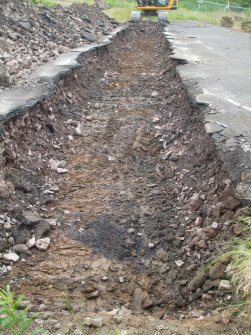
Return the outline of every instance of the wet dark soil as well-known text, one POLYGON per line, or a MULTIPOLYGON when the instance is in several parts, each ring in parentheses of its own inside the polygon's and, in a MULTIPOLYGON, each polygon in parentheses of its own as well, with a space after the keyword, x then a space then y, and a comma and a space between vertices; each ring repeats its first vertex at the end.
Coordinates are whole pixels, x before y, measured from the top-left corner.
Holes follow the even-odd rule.
POLYGON ((231 182, 218 156, 211 138, 206 134, 203 124, 203 111, 192 104, 176 72, 176 63, 169 59, 170 50, 162 32, 162 27, 156 24, 144 22, 130 27, 116 39, 112 45, 83 57, 82 67, 61 82, 51 99, 39 105, 21 120, 15 120, 7 128, 5 148, 7 179, 14 184, 16 192, 1 204, 2 210, 15 217, 21 231, 23 225, 19 218, 23 209, 39 212, 44 219, 56 219, 58 224, 50 229, 51 245, 47 251, 32 251, 32 256, 24 257, 26 261, 17 263, 4 281, 11 281, 16 289, 21 290, 37 305, 43 303, 52 311, 70 308, 92 312, 124 306, 138 313, 146 312, 162 318, 171 313, 190 311, 186 308, 202 308, 206 312, 210 306, 224 300, 224 295, 216 289, 218 282, 206 276, 195 288, 189 285, 199 269, 204 267, 212 258, 218 246, 231 232, 231 221, 238 203, 234 198, 231 182), (65 161, 67 172, 60 174, 49 169, 51 158, 58 161, 65 161), (58 192, 47 192, 56 184, 59 188, 58 192), (10 155, 11 150, 16 151, 16 158, 10 155), (81 134, 76 132, 76 127, 81 129, 81 134))

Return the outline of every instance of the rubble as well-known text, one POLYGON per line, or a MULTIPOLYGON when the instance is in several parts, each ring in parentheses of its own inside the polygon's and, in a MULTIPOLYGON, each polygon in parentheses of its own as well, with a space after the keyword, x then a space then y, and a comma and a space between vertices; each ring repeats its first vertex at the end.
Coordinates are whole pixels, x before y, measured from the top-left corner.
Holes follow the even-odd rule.
POLYGON ((117 22, 113 19, 108 18, 98 7, 90 6, 84 3, 80 4, 74 4, 66 8, 59 6, 53 7, 33 6, 25 2, 21 2, 17 0, 10 0, 6 5, 5 9, 0 18, 0 87, 7 87, 14 83, 19 83, 27 78, 29 74, 37 68, 41 64, 45 63, 70 49, 95 41, 99 38, 108 34, 113 28, 117 26, 117 22))

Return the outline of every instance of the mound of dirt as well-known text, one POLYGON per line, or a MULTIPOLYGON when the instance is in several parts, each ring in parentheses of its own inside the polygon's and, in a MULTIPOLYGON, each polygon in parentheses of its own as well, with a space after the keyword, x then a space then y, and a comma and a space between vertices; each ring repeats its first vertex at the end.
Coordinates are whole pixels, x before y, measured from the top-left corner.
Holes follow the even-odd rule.
POLYGON ((22 79, 27 78, 28 74, 36 68, 42 63, 47 62, 50 58, 54 58, 71 48, 95 41, 100 37, 108 34, 118 23, 112 19, 108 18, 98 7, 90 6, 86 4, 75 4, 67 8, 59 6, 50 8, 46 7, 28 5, 24 2, 14 0, 7 3, 2 0, 0 4, 0 86, 5 87, 18 82, 22 79))

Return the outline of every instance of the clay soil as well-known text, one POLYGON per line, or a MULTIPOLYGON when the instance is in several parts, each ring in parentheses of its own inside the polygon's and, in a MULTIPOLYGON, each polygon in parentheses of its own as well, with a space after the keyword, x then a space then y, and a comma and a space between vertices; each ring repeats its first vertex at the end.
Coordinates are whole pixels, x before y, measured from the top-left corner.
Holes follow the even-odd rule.
POLYGON ((9 211, 17 220, 23 209, 37 210, 45 219, 55 219, 59 223, 50 231, 51 245, 45 252, 32 250, 32 256, 25 257, 25 262, 17 262, 12 271, 4 279, 4 283, 9 282, 17 292, 21 291, 39 309, 50 311, 52 317, 60 321, 63 326, 58 330, 53 328, 53 323, 44 324, 50 334, 74 334, 76 319, 89 315, 110 315, 109 323, 95 333, 106 334, 112 329, 123 329, 129 334, 236 334, 233 325, 224 326, 216 312, 219 324, 214 322, 213 312, 226 298, 208 278, 208 289, 200 287, 193 290, 189 285, 199 269, 212 259, 218 247, 230 233, 229 223, 239 202, 234 201, 231 183, 211 140, 205 132, 202 120, 202 110, 193 106, 176 72, 176 64, 168 58, 170 51, 162 33, 162 27, 152 23, 143 23, 131 26, 115 40, 112 46, 83 58, 82 67, 61 82, 51 99, 36 107, 24 120, 26 127, 22 128, 19 120, 14 120, 7 130, 18 129, 11 138, 12 147, 19 152, 17 158, 6 160, 7 177, 16 187, 16 193, 2 205, 2 211, 9 211), (49 169, 49 158, 66 161, 67 173, 59 174, 49 169), (110 314, 117 313, 115 309, 125 311, 121 322, 118 326, 110 314), (57 193, 48 195, 44 190, 49 189, 52 184, 60 187, 57 193), (195 317, 205 321, 188 320, 181 323, 170 320, 195 317), (198 208, 191 198, 194 194, 198 194, 201 202, 198 208), (81 135, 77 137, 75 128, 81 124, 81 135), (213 221, 219 225, 212 230, 213 221), (69 318, 75 319, 66 327, 69 318), (31 185, 31 189, 23 188, 27 184, 31 185))

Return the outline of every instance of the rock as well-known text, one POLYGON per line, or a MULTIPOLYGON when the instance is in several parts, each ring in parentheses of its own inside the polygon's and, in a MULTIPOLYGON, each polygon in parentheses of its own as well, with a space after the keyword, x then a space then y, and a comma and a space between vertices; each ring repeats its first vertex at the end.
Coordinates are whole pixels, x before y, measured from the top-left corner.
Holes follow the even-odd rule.
POLYGON ((201 225, 203 221, 202 216, 201 218, 200 216, 196 218, 195 223, 196 226, 201 226, 201 225))
POLYGON ((221 281, 218 288, 220 291, 230 291, 232 290, 232 286, 229 280, 221 280, 221 281))
POLYGON ((104 319, 101 317, 89 317, 85 318, 85 323, 87 326, 91 326, 95 328, 101 328, 104 324, 104 319))
POLYGON ((97 37, 93 32, 85 31, 82 33, 82 37, 89 41, 90 42, 95 42, 97 39, 97 37))
POLYGON ((38 249, 43 251, 47 250, 50 244, 50 238, 46 237, 47 238, 40 239, 36 241, 35 245, 37 248, 38 249))
POLYGON ((50 231, 50 226, 48 222, 49 221, 44 220, 40 222, 35 226, 34 231, 35 238, 37 239, 37 240, 41 238, 42 236, 50 231))
POLYGON ((229 196, 222 199, 223 201, 224 207, 228 209, 232 209, 232 210, 239 206, 240 205, 240 201, 233 197, 233 196, 229 196))
POLYGON ((87 115, 86 118, 87 121, 92 121, 93 120, 93 116, 91 115, 87 115))
POLYGON ((22 228, 16 229, 12 232, 12 235, 14 239, 16 244, 26 244, 27 241, 31 238, 31 234, 29 230, 25 227, 20 227, 22 228))
POLYGON ((89 293, 86 295, 86 299, 95 299, 99 297, 100 295, 100 291, 98 290, 94 290, 96 291, 93 291, 89 293))
POLYGON ((230 28, 233 27, 234 22, 234 18, 230 16, 222 16, 221 21, 221 25, 222 27, 226 27, 230 28))
POLYGON ((59 174, 63 174, 68 172, 68 169, 61 168, 57 168, 56 170, 59 174))
POLYGON ((28 246, 27 248, 26 244, 18 244, 12 247, 13 251, 17 253, 21 253, 29 251, 28 246))
POLYGON ((29 239, 26 243, 26 245, 29 249, 33 247, 34 245, 35 247, 36 240, 34 235, 33 237, 29 239))
POLYGON ((142 306, 143 309, 148 309, 152 307, 154 305, 153 301, 149 298, 147 298, 143 301, 142 306))
POLYGON ((203 204, 203 200, 201 198, 198 193, 194 193, 192 197, 190 199, 190 206, 193 211, 197 211, 203 204))
POLYGON ((120 315, 115 315, 113 316, 113 320, 114 320, 116 324, 120 324, 122 321, 123 317, 120 315))
POLYGON ((219 228, 219 223, 215 222, 212 223, 212 228, 216 230, 219 228))
POLYGON ((217 263, 211 267, 209 271, 209 277, 213 279, 219 279, 224 277, 225 275, 225 271, 227 267, 228 264, 224 263, 217 263))
POLYGON ((36 212, 32 212, 24 211, 22 215, 22 220, 23 224, 28 225, 26 226, 31 226, 35 225, 41 221, 43 220, 40 215, 36 212))
POLYGON ((132 315, 132 311, 131 310, 124 307, 123 307, 119 310, 118 315, 123 317, 127 317, 131 315, 132 315))
POLYGON ((75 128, 74 133, 76 136, 81 136, 82 134, 81 123, 78 123, 77 127, 75 128))
POLYGON ((3 176, 0 172, 0 199, 5 199, 9 198, 12 193, 13 193, 15 189, 14 190, 14 185, 10 182, 4 180, 3 176))
POLYGON ((6 261, 8 261, 15 262, 19 260, 19 256, 15 253, 13 252, 10 252, 3 254, 2 259, 6 261))
POLYGON ((199 240, 196 244, 196 246, 197 246, 201 249, 207 249, 207 245, 205 241, 206 240, 201 239, 203 240, 199 240))
POLYGON ((177 260, 176 262, 175 260, 175 264, 179 267, 180 267, 185 263, 181 260, 177 260))
POLYGON ((151 94, 151 97, 156 97, 160 94, 156 91, 153 91, 151 94))
POLYGON ((4 252, 6 250, 7 246, 7 240, 4 238, 0 238, 0 252, 4 252))
POLYGON ((196 274, 196 275, 190 282, 188 286, 188 287, 191 291, 195 291, 199 288, 202 287, 206 280, 208 276, 208 274, 203 270, 205 269, 199 269, 196 274))
POLYGON ((144 295, 141 289, 142 288, 136 287, 138 288, 135 288, 133 295, 132 303, 132 307, 136 312, 140 312, 141 311, 141 307, 143 299, 144 299, 144 295))

